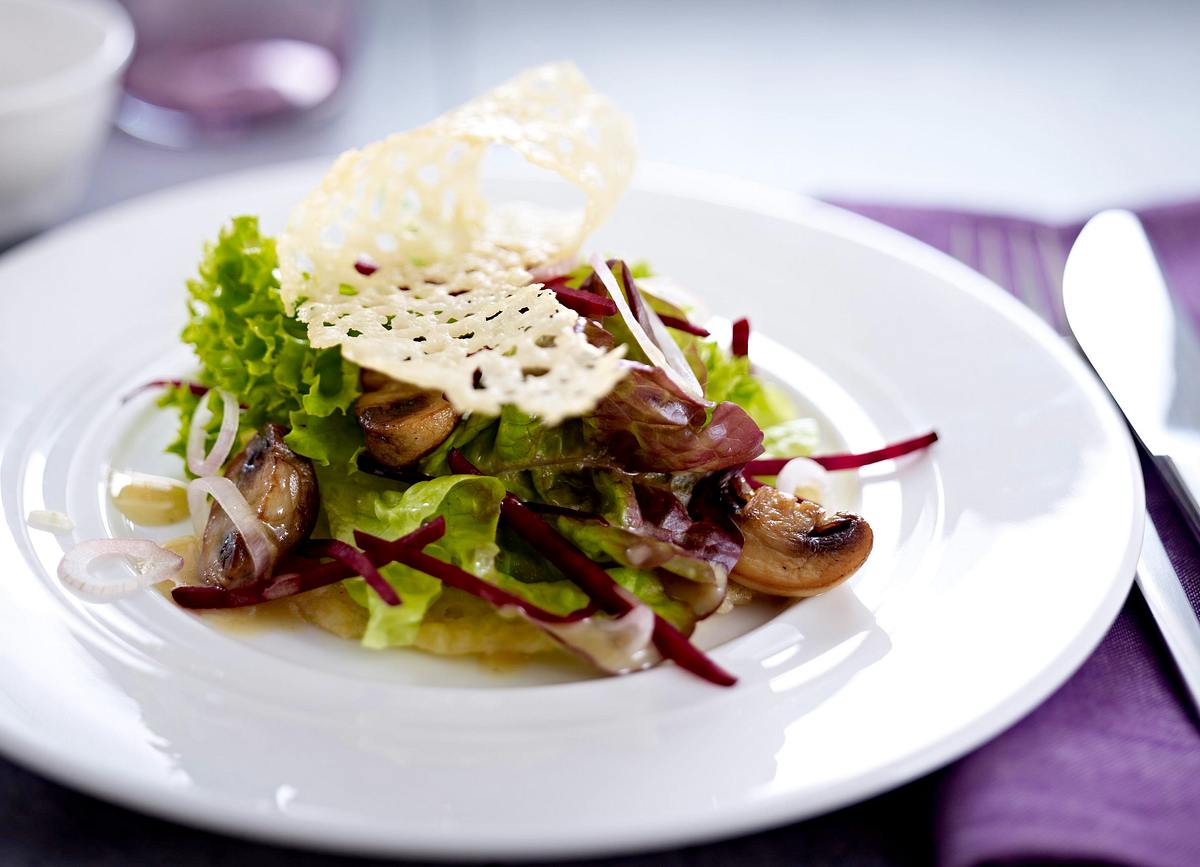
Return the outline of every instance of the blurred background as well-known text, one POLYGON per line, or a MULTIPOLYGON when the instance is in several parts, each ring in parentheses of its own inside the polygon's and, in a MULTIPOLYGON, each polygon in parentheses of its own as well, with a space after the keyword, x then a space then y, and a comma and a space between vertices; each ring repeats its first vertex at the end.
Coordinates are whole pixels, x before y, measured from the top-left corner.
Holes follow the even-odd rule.
POLYGON ((107 132, 73 204, 49 221, 55 222, 190 179, 279 161, 332 154, 425 121, 527 66, 567 57, 636 119, 644 158, 731 174, 823 197, 1006 212, 1047 220, 1070 220, 1104 206, 1184 199, 1200 194, 1200 50, 1200 3, 1085 0, 986 0, 743 2, 519 2, 372 0, 124 0, 139 37, 119 108, 119 127, 107 132))

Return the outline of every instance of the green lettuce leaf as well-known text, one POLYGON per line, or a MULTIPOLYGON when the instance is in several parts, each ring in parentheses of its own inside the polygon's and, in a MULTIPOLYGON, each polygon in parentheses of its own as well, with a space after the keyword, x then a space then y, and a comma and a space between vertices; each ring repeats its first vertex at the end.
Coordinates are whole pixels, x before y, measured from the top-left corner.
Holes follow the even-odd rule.
MULTIPOLYGON (((417 529, 423 523, 438 516, 444 517, 448 530, 442 539, 424 549, 428 553, 482 577, 490 573, 496 553, 495 533, 503 487, 496 479, 473 476, 446 476, 404 488, 388 481, 360 473, 343 474, 332 470, 318 473, 324 511, 332 536, 353 545, 353 533, 357 529, 389 540, 417 529)), ((411 644, 430 605, 441 595, 442 585, 438 579, 395 562, 379 570, 402 598, 401 606, 387 606, 359 577, 343 582, 353 599, 368 610, 368 623, 361 643, 372 648, 411 644)))
MULTIPOLYGON (((753 374, 748 357, 734 356, 722 348, 716 341, 692 338, 708 374, 705 390, 705 398, 716 403, 729 401, 743 408, 760 427, 764 429, 796 417, 796 409, 786 394, 773 384, 765 382, 753 374)), ((679 334, 677 341, 690 336, 679 334)))
POLYGON ((775 424, 764 429, 764 454, 769 457, 787 457, 810 456, 815 452, 819 444, 820 436, 819 426, 814 418, 797 418, 775 424))
POLYGON ((690 633, 696 621, 693 611, 687 604, 673 599, 667 595, 661 582, 651 571, 625 567, 617 567, 605 570, 618 584, 635 595, 648 605, 659 615, 686 634, 690 633))
MULTIPOLYGON (((284 312, 275 271, 278 264, 274 240, 261 234, 256 217, 236 217, 206 249, 197 277, 187 282, 189 319, 181 335, 193 347, 201 366, 200 382, 232 393, 243 406, 240 433, 244 436, 271 421, 290 425, 287 443, 295 450, 324 465, 349 462, 362 444, 349 408, 360 392, 357 366, 343 359, 339 348, 313 349, 308 342, 306 325, 284 312)), ((159 403, 179 409, 182 421, 179 437, 169 450, 183 455, 187 429, 198 401, 181 388, 168 392, 159 403)), ((208 425, 213 437, 219 425, 219 417, 208 425)))
POLYGON ((637 533, 629 529, 566 517, 552 518, 555 528, 591 560, 602 565, 617 565, 637 569, 644 567, 658 568, 700 583, 715 583, 723 576, 724 569, 705 560, 690 556, 669 542, 637 533))
MULTIPOLYGON (((355 528, 391 540, 440 515, 446 522, 446 536, 423 549, 433 557, 444 560, 554 613, 566 614, 584 607, 588 600, 583 591, 560 575, 547 574, 537 584, 521 580, 496 568, 504 561, 497 537, 500 502, 506 489, 494 476, 447 475, 405 487, 367 474, 320 471, 319 475, 324 511, 332 536, 352 543, 355 528)), ((414 642, 421 622, 443 588, 438 579, 395 562, 379 570, 402 598, 401 606, 387 606, 359 577, 344 582, 352 598, 368 610, 368 622, 362 643, 371 648, 408 645, 414 642)))

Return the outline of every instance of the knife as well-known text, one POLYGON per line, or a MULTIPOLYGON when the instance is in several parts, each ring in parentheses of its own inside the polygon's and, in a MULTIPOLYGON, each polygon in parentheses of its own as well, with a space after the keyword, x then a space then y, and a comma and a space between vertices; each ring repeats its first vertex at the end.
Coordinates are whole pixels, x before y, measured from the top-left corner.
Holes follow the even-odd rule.
MULTIPOLYGON (((1128 211, 1110 210, 1093 217, 1082 230, 1068 257, 1062 287, 1067 320, 1078 344, 1122 410, 1141 447, 1159 473, 1196 536, 1200 540, 1200 508, 1196 505, 1200 484, 1200 344, 1185 313, 1175 307, 1149 241, 1137 217, 1128 211)), ((1152 520, 1147 520, 1137 580, 1199 712, 1200 708, 1200 623, 1168 558, 1152 520)))

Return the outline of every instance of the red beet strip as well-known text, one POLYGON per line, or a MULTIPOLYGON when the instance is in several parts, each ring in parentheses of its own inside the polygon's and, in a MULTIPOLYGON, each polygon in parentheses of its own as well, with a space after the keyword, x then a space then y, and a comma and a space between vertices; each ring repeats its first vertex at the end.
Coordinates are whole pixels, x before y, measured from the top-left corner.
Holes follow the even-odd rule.
POLYGON ((319 557, 327 557, 339 562, 362 577, 371 586, 384 602, 390 606, 401 605, 401 599, 394 589, 383 577, 369 557, 361 551, 339 540, 316 540, 305 543, 304 552, 319 557))
POLYGON ((735 356, 740 357, 744 357, 748 356, 748 348, 750 332, 750 327, 749 320, 744 317, 735 321, 732 326, 731 353, 735 356))
MULTIPOLYGON (((614 580, 595 563, 585 556, 547 523, 512 494, 506 494, 501 504, 501 515, 511 526, 571 580, 578 584, 605 611, 616 616, 626 613, 633 607, 614 580)), ((733 686, 737 679, 718 666, 676 629, 656 613, 653 640, 661 655, 703 679, 722 686, 733 686)), ((455 473, 479 474, 478 470, 456 449, 451 451, 447 461, 455 473)))
POLYGON ((154 388, 187 386, 192 395, 202 396, 208 393, 209 387, 194 382, 178 379, 156 379, 148 382, 132 390, 121 398, 121 403, 125 403, 144 391, 154 388))
MULTIPOLYGON (((336 561, 300 566, 250 587, 231 590, 215 586, 178 586, 171 591, 174 601, 182 607, 193 609, 226 608, 242 607, 286 597, 355 577, 358 573, 343 563, 336 561)), ((441 538, 445 532, 445 518, 439 517, 414 531, 391 542, 387 542, 372 552, 370 559, 373 566, 377 568, 395 560, 395 554, 411 547, 420 548, 441 538)), ((293 558, 292 563, 304 563, 300 558, 293 558)))
POLYGON ((702 327, 694 324, 682 318, 660 313, 659 318, 663 324, 671 328, 701 337, 706 337, 710 336, 710 332, 702 327))
MULTIPOLYGON (((479 578, 454 565, 433 557, 412 546, 407 546, 389 554, 397 561, 440 580, 450 586, 478 597, 499 608, 510 606, 516 607, 534 621, 555 624, 576 622, 594 614, 598 608, 593 604, 567 615, 554 614, 479 578)), ((376 553, 384 551, 390 543, 360 531, 355 531, 355 539, 368 555, 374 557, 376 553)))
MULTIPOLYGON (((501 504, 501 514, 510 525, 571 580, 580 585, 591 598, 597 601, 602 609, 617 617, 634 607, 619 591, 619 585, 599 566, 584 555, 512 494, 507 494, 501 504)), ((676 629, 656 613, 653 640, 660 653, 681 667, 704 679, 721 686, 733 686, 737 679, 718 666, 676 629)))
POLYGON ((619 587, 607 573, 583 554, 534 512, 512 494, 506 494, 501 503, 501 516, 543 556, 557 567, 571 580, 578 584, 605 611, 614 615, 622 615, 634 607, 622 594, 619 587))
POLYGON ((613 300, 581 289, 570 288, 565 282, 552 281, 545 284, 545 288, 551 289, 555 294, 558 300, 562 305, 571 309, 583 316, 597 319, 617 314, 617 308, 613 300))
POLYGON ((720 686, 733 686, 738 682, 734 676, 719 666, 672 625, 656 614, 653 635, 653 642, 664 658, 671 659, 677 665, 705 680, 720 686))
MULTIPOLYGON (((617 615, 631 611, 632 605, 619 591, 619 587, 609 575, 572 545, 531 509, 512 494, 506 494, 501 503, 501 515, 516 531, 534 545, 537 550, 572 580, 583 588, 590 598, 595 599, 606 612, 617 615)), ((452 449, 448 457, 448 465, 455 473, 479 475, 480 471, 456 449, 452 449)))
MULTIPOLYGON (((837 454, 810 458, 828 470, 842 470, 858 468, 886 460, 897 458, 928 447, 938 440, 937 432, 932 431, 926 434, 891 444, 879 449, 859 454, 837 454)), ((790 458, 755 460, 747 464, 744 471, 748 475, 777 475, 790 458)))

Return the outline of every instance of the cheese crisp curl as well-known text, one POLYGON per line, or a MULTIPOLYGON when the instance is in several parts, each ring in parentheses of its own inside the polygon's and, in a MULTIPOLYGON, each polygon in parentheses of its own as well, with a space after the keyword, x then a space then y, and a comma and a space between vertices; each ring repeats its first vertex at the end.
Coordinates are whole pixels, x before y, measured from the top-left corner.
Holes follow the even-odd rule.
POLYGON ((586 238, 606 217, 627 186, 636 160, 632 123, 608 99, 594 92, 572 64, 534 68, 426 125, 342 155, 316 189, 295 208, 278 243, 283 301, 307 325, 310 342, 316 348, 339 345, 347 359, 402 381, 444 392, 457 411, 496 414, 509 403, 549 424, 588 412, 622 378, 621 350, 606 352, 589 344, 579 328, 579 315, 559 304, 554 294, 532 280, 530 269, 575 255, 586 238), (490 208, 480 188, 480 164, 492 145, 510 147, 531 164, 552 171, 584 193, 583 211, 571 215, 521 204, 490 208))

